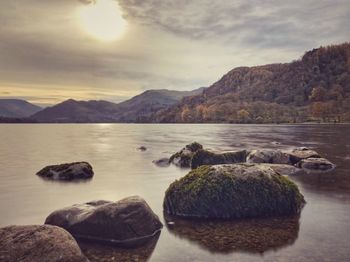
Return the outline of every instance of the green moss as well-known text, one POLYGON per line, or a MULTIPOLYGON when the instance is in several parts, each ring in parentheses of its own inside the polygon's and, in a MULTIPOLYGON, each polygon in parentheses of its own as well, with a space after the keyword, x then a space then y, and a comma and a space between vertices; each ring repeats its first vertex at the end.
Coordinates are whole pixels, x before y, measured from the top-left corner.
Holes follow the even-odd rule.
POLYGON ((299 212, 304 201, 303 197, 294 183, 288 179, 278 174, 271 169, 263 169, 253 165, 226 165, 219 169, 209 166, 202 166, 189 172, 187 175, 171 184, 166 193, 164 204, 165 210, 170 214, 184 216, 211 217, 215 218, 248 217, 279 215, 283 215, 299 212))

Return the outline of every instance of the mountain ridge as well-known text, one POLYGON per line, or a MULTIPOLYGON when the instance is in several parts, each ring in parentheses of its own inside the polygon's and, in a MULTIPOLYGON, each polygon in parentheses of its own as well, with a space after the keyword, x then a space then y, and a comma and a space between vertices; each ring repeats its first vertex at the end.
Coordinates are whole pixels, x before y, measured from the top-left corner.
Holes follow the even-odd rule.
POLYGON ((197 94, 203 91, 203 87, 192 91, 180 91, 163 89, 157 90, 147 90, 140 94, 127 100, 117 104, 112 102, 101 100, 78 101, 73 99, 69 99, 51 107, 47 107, 41 111, 36 113, 30 117, 33 121, 40 122, 74 123, 107 122, 141 122, 145 119, 148 119, 151 114, 158 110, 163 109, 179 102, 183 97, 197 94))
POLYGON ((42 108, 27 101, 20 99, 9 99, 5 98, 7 99, 0 99, 0 117, 15 118, 28 117, 37 112, 41 110, 42 110, 42 108))
POLYGON ((343 44, 317 48, 305 53, 301 59, 288 63, 280 63, 249 67, 238 67, 231 70, 216 82, 207 88, 202 94, 183 99, 180 103, 155 113, 149 121, 165 123, 169 122, 182 123, 222 122, 227 123, 269 123, 319 121, 350 121, 350 63, 350 43, 343 44))

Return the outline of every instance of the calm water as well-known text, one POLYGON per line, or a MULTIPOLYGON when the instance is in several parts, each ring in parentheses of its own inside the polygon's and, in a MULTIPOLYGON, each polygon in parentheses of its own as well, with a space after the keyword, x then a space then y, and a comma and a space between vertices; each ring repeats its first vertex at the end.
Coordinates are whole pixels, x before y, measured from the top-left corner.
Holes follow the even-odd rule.
POLYGON ((302 261, 350 261, 350 125, 302 125, 298 126, 278 125, 163 125, 90 124, 92 125, 0 125, 0 226, 15 224, 41 224, 50 212, 59 208, 96 199, 116 200, 133 195, 141 195, 164 222, 162 203, 165 190, 170 183, 188 172, 172 166, 168 168, 158 168, 152 164, 152 160, 167 156, 193 141, 198 141, 208 148, 224 150, 247 148, 278 148, 285 149, 296 146, 309 146, 339 166, 333 173, 304 175, 292 178, 299 186, 307 201, 300 218, 242 221, 234 223, 206 223, 179 221, 174 228, 164 227, 153 251, 148 254, 150 261, 302 261), (87 161, 91 163, 96 175, 91 181, 82 183, 61 183, 44 181, 34 174, 45 165, 74 161, 87 161), (145 152, 140 152, 135 149, 143 145, 149 149, 145 152))

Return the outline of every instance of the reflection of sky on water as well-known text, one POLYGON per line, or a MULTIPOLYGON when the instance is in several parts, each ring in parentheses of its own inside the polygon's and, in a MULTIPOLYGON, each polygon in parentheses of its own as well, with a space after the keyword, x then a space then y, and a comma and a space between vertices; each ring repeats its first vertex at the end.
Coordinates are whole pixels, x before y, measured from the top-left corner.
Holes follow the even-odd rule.
POLYGON ((189 171, 174 167, 158 168, 151 161, 167 156, 193 141, 201 142, 205 147, 218 150, 232 150, 246 148, 271 148, 288 149, 295 146, 310 146, 337 165, 337 169, 330 173, 291 177, 299 186, 306 199, 307 203, 301 214, 299 232, 295 241, 278 249, 269 249, 261 255, 238 250, 227 254, 213 253, 204 247, 185 238, 179 238, 164 228, 150 260, 155 261, 254 261, 260 260, 269 261, 320 261, 328 259, 332 261, 349 261, 350 253, 348 246, 350 239, 350 228, 347 221, 350 216, 350 163, 348 159, 350 155, 349 125, 260 125, 158 125, 114 124, 100 125, 0 125, 0 207, 2 211, 0 217, 0 225, 19 224, 34 224, 43 223, 47 215, 56 209, 76 203, 83 203, 95 199, 118 200, 127 196, 141 195, 164 222, 162 204, 165 191, 169 184, 189 171), (46 165, 84 160, 90 162, 95 172, 94 178, 86 183, 53 183, 42 180, 34 174, 46 165), (147 151, 141 152, 136 149, 141 146, 147 147, 147 151))

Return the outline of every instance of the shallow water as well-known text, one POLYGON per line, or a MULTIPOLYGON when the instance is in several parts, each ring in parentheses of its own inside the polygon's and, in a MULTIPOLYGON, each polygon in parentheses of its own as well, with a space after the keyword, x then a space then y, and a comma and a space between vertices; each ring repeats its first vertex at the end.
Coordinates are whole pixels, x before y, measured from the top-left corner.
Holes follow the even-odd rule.
POLYGON ((337 169, 331 173, 305 175, 291 178, 297 183, 307 202, 299 218, 241 221, 227 224, 223 223, 205 223, 180 221, 173 226, 165 226, 157 242, 144 257, 149 257, 149 261, 284 261, 350 261, 350 129, 350 125, 145 125, 121 124, 56 125, 0 125, 0 226, 15 224, 38 224, 43 223, 47 215, 56 209, 74 204, 97 199, 116 200, 133 195, 141 195, 164 222, 162 207, 164 193, 169 184, 189 171, 174 167, 160 168, 153 165, 152 160, 167 156, 193 141, 201 142, 205 147, 220 150, 229 150, 247 148, 274 148, 287 149, 297 146, 307 146, 314 149, 337 165, 337 169), (74 183, 62 183, 46 181, 36 176, 36 172, 46 165, 74 161, 87 161, 91 163, 95 172, 94 178, 88 182, 74 183), (140 146, 146 146, 148 150, 142 153, 136 149, 140 146))

